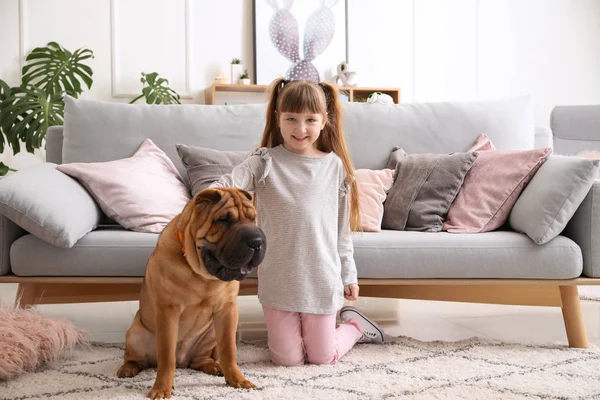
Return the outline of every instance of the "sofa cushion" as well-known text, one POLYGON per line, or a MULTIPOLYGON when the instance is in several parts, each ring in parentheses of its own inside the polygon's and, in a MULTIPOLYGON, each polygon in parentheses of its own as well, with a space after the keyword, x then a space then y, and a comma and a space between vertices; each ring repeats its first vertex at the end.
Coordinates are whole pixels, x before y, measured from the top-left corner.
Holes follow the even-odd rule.
POLYGON ((384 210, 384 204, 387 194, 393 183, 393 177, 394 171, 390 169, 377 170, 359 169, 355 171, 356 180, 358 187, 361 224, 361 229, 366 232, 377 232, 381 230, 381 226, 384 210))
POLYGON ((78 163, 62 164, 58 166, 59 170, 78 179, 94 197, 106 215, 114 220, 127 229, 140 232, 160 233, 164 228, 175 216, 181 212, 190 199, 188 190, 174 165, 161 149, 155 146, 151 139, 145 139, 133 157, 113 161, 94 163, 78 163))
POLYGON ((533 150, 535 137, 533 104, 530 96, 514 98, 494 101, 462 102, 407 103, 382 106, 374 104, 350 102, 344 104, 344 118, 343 125, 351 156, 356 168, 379 169, 385 168, 391 149, 395 146, 400 146, 409 154, 440 153, 462 152, 469 148, 474 138, 482 132, 486 132, 500 150, 533 150))
POLYGON ((88 191, 76 180, 57 170, 56 164, 50 163, 44 163, 39 165, 24 169, 0 179, 0 212, 26 231, 55 246, 70 248, 84 235, 94 229, 99 223, 101 216, 101 211, 88 191))
POLYGON ((456 233, 478 233, 492 231, 501 227, 508 219, 510 213, 521 192, 550 154, 552 149, 546 148, 524 151, 497 151, 487 135, 481 133, 469 151, 478 151, 479 155, 466 175, 462 187, 448 211, 447 218, 443 225, 443 230, 456 233))
POLYGON ((384 213, 382 223, 383 228, 388 229, 431 232, 441 232, 449 208, 462 186, 464 178, 478 156, 478 152, 443 154, 416 154, 408 155, 400 148, 395 148, 390 157, 388 168, 395 168, 395 180, 384 205, 384 213))
POLYGON ((64 249, 49 245, 32 235, 26 235, 16 240, 11 247, 10 254, 12 272, 19 276, 144 276, 146 264, 156 245, 159 235, 154 233, 147 233, 128 231, 121 227, 109 227, 97 229, 87 234, 71 249, 64 249))
POLYGON ((599 161, 577 157, 568 157, 555 155, 547 159, 518 198, 510 214, 509 221, 510 225, 514 230, 525 233, 537 244, 545 244, 561 233, 580 205, 589 191, 597 177, 599 161))
MULTIPOLYGON (((359 278, 501 278, 566 279, 580 276, 582 268, 581 249, 570 239, 560 236, 543 246, 536 245, 525 235, 514 232, 493 232, 474 235, 454 235, 443 232, 431 233, 383 230, 376 233, 366 232, 353 235, 355 259, 359 278)), ((24 236, 16 240, 11 248, 11 262, 13 273, 20 276, 143 276, 147 262, 155 247, 158 239, 158 234, 141 233, 112 228, 99 228, 83 237, 72 249, 66 250, 50 245, 31 235, 24 236)))
POLYGON ((377 233, 361 233, 354 236, 354 255, 359 278, 387 278, 408 279, 443 278, 466 279, 474 278, 489 279, 568 279, 580 276, 582 271, 582 255, 579 246, 571 240, 563 236, 559 236, 552 241, 542 246, 537 245, 524 234, 510 231, 499 231, 470 235, 457 235, 444 232, 433 233, 383 230, 377 233))
POLYGON ((181 144, 176 145, 178 154, 187 171, 187 175, 190 183, 192 198, 201 190, 208 187, 223 175, 231 172, 233 168, 242 162, 250 153, 246 151, 223 151, 181 144))
MULTIPOLYGON (((104 162, 131 156, 144 138, 150 138, 167 154, 187 181, 184 167, 177 155, 175 145, 179 143, 221 150, 250 151, 258 146, 265 124, 266 104, 226 105, 198 105, 190 104, 168 105, 127 104, 66 97, 62 162, 104 162)), ((446 153, 464 151, 479 132, 487 132, 499 149, 532 149, 535 143, 533 104, 529 96, 495 101, 443 103, 409 103, 384 106, 364 103, 343 102, 343 124, 350 155, 357 169, 384 169, 393 146, 401 146, 409 153, 446 153)))
POLYGON ((134 154, 144 139, 149 138, 166 153, 188 185, 186 170, 177 154, 176 143, 212 148, 219 150, 239 150, 248 151, 258 144, 264 127, 266 104, 231 105, 227 106, 186 104, 166 105, 130 104, 73 98, 65 95, 65 111, 62 163, 85 162, 105 162, 130 157, 134 154))

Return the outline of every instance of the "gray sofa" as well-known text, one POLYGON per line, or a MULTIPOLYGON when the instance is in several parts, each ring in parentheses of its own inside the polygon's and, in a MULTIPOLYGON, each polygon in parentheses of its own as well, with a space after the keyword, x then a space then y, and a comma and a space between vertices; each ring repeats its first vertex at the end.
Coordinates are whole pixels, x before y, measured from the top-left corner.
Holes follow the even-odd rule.
MULTIPOLYGON (((506 230, 475 234, 430 233, 386 230, 375 233, 361 233, 354 236, 355 258, 363 296, 550 306, 562 306, 569 344, 576 347, 587 347, 587 342, 576 285, 595 285, 600 274, 600 258, 597 253, 600 185, 596 182, 563 233, 545 245, 537 245, 524 234, 506 230)), ((264 105, 209 106, 197 105, 157 106, 133 105, 66 98, 64 126, 49 128, 47 136, 47 161, 53 163, 110 161, 131 156, 145 138, 151 138, 171 159, 189 186, 187 175, 175 149, 177 143, 223 150, 250 150, 258 143, 264 124, 264 105)), ((18 282, 21 305, 32 304, 132 300, 137 298, 146 263, 156 243, 158 235, 128 231, 116 225, 101 225, 81 238, 70 248, 57 247, 27 232, 2 215, 0 221, 0 282, 18 282)), ((380 169, 385 167, 392 149, 399 145, 409 153, 443 153, 467 150, 480 133, 485 132, 499 149, 528 149, 553 146, 552 131, 534 127, 532 99, 523 97, 508 100, 470 103, 419 103, 388 106, 352 103, 344 104, 344 125, 351 156, 357 168, 380 169)), ((591 126, 581 125, 577 109, 556 109, 551 122, 559 136, 591 131, 591 126)), ((248 279, 241 284, 240 295, 256 293, 256 279, 248 279)))

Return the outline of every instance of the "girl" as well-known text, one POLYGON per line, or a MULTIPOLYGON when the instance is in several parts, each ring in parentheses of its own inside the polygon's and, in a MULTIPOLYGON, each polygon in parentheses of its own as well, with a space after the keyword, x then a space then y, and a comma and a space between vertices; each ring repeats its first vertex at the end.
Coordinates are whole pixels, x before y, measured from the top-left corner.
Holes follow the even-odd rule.
POLYGON ((357 230, 360 224, 357 185, 353 178, 354 170, 348 154, 342 129, 341 105, 338 91, 328 83, 317 84, 307 80, 288 81, 281 78, 272 83, 261 147, 229 174, 223 176, 210 187, 235 187, 256 193, 259 224, 267 236, 266 256, 258 271, 258 295, 264 311, 271 359, 275 364, 288 366, 299 365, 307 361, 314 364, 333 364, 358 342, 383 342, 383 333, 379 327, 353 307, 343 307, 340 312, 341 323, 336 329, 336 313, 343 304, 344 299, 357 300, 359 291, 350 230, 357 230))

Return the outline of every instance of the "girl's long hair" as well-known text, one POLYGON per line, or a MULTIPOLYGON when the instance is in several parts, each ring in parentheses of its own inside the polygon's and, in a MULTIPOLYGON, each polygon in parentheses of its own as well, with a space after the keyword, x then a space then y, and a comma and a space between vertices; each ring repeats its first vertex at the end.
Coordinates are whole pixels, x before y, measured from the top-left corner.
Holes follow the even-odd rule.
POLYGON ((261 147, 275 147, 284 143, 278 124, 276 112, 309 113, 321 114, 326 122, 317 142, 317 149, 324 152, 335 152, 341 159, 349 182, 350 190, 350 222, 351 230, 356 231, 360 230, 360 219, 358 187, 355 177, 355 170, 348 152, 342 128, 342 113, 341 102, 339 98, 339 90, 334 86, 325 82, 317 84, 310 80, 300 80, 288 81, 283 78, 278 78, 270 85, 270 93, 266 116, 266 123, 261 142, 261 147))

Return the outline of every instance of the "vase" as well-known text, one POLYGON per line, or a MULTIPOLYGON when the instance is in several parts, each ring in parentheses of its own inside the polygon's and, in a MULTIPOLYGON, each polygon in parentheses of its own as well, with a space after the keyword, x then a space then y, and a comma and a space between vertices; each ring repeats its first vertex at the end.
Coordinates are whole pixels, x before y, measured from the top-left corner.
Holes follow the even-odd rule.
POLYGON ((230 64, 231 69, 230 82, 230 83, 235 84, 239 83, 239 79, 240 75, 242 75, 244 70, 243 68, 243 64, 230 64))

